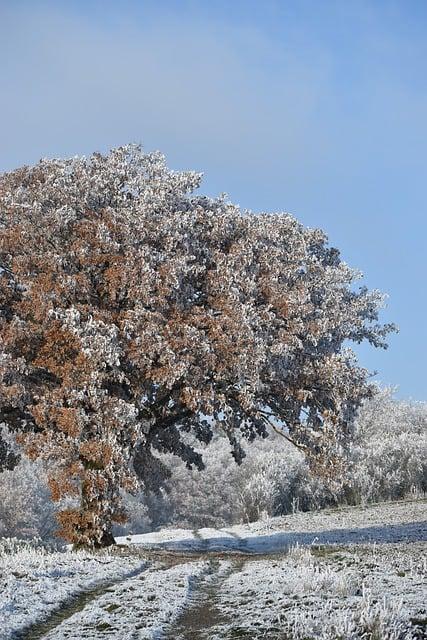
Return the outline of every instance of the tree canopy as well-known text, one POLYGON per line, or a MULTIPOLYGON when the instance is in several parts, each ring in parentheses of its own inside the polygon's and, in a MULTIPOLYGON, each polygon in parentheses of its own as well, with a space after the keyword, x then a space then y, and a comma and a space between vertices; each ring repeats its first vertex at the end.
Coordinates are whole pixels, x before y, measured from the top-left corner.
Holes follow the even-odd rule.
MULTIPOLYGON (((239 208, 224 197, 210 198, 197 194, 201 174, 169 171, 161 154, 146 154, 137 146, 130 145, 86 158, 43 160, 33 167, 24 167, 0 176, 0 419, 14 434, 28 456, 48 460, 50 487, 54 501, 69 497, 76 501, 59 511, 60 534, 79 544, 100 545, 110 543, 112 522, 122 520, 121 490, 134 491, 141 482, 149 490, 157 487, 165 470, 155 452, 172 452, 191 465, 203 469, 203 459, 193 442, 208 443, 216 429, 227 435, 236 462, 244 456, 242 444, 275 428, 305 452, 314 469, 330 470, 334 453, 348 435, 355 413, 363 399, 373 394, 368 372, 359 366, 347 343, 366 340, 375 346, 385 346, 384 338, 393 326, 377 324, 382 294, 352 285, 360 275, 343 262, 322 231, 306 228, 288 213, 256 214, 239 208)), ((6 442, 0 441, 0 456, 9 467, 15 459, 6 442)))

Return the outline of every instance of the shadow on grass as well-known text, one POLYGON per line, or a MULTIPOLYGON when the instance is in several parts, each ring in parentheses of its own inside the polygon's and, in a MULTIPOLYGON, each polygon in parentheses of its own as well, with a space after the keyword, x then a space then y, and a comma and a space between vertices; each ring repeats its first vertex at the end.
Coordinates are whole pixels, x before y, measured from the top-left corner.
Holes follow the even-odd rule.
POLYGON ((402 542, 416 542, 427 541, 427 521, 402 524, 396 524, 380 526, 373 526, 362 528, 334 529, 316 532, 292 532, 288 533, 280 532, 250 537, 213 537, 201 539, 187 539, 145 544, 139 542, 136 546, 142 550, 146 549, 154 550, 158 549, 175 552, 193 552, 197 553, 222 552, 238 552, 248 554, 261 554, 285 552, 291 547, 297 545, 303 546, 315 544, 320 545, 378 544, 388 544, 402 542))

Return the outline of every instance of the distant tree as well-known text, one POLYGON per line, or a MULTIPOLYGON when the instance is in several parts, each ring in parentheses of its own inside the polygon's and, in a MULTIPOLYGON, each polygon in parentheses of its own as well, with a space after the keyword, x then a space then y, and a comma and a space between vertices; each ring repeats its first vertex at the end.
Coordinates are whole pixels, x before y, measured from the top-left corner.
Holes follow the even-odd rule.
POLYGON ((39 460, 31 462, 24 455, 18 465, 12 470, 4 470, 1 475, 0 490, 0 537, 15 537, 32 539, 37 536, 45 541, 52 540, 55 528, 54 506, 50 498, 43 461, 39 460))
MULTIPOLYGON (((154 452, 170 452, 202 470, 202 457, 188 442, 188 432, 206 444, 216 428, 228 436, 236 462, 242 459, 241 440, 264 436, 273 427, 306 453, 312 467, 329 474, 336 450, 348 435, 355 412, 364 398, 373 394, 366 370, 358 367, 353 353, 342 346, 348 341, 366 341, 384 347, 384 337, 392 327, 377 325, 381 294, 351 287, 358 274, 341 261, 338 250, 329 247, 323 231, 306 229, 289 214, 254 214, 240 209, 223 198, 212 199, 193 193, 200 183, 200 174, 169 172, 160 153, 144 154, 138 146, 125 146, 108 154, 65 160, 43 160, 34 167, 24 167, 0 176, 0 421, 15 433, 29 458, 49 460, 49 483, 53 499, 74 498, 79 502, 59 512, 60 535, 79 545, 103 546, 112 543, 111 525, 124 519, 120 490, 135 491, 140 481, 147 488, 156 488, 166 470, 154 452)), ((10 467, 12 459, 5 449, 2 455, 10 467)))
POLYGON ((380 390, 369 402, 365 402, 358 414, 348 457, 349 461, 348 479, 344 486, 346 501, 354 503, 402 499, 410 495, 415 496, 425 494, 427 490, 427 402, 420 402, 399 400, 394 397, 392 387, 380 390))

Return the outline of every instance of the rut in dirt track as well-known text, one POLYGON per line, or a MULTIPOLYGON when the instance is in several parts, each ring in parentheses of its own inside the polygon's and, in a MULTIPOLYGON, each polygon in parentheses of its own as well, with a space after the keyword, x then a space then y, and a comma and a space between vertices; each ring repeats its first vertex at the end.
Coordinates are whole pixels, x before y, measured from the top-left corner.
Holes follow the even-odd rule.
POLYGON ((117 586, 141 574, 149 568, 150 563, 144 562, 142 566, 117 579, 106 581, 80 592, 67 600, 44 619, 34 623, 14 633, 11 640, 40 640, 73 615, 78 612, 83 610, 87 605, 106 593, 112 588, 117 586))
POLYGON ((211 640, 216 628, 228 624, 229 620, 220 610, 218 606, 218 598, 223 584, 232 573, 241 571, 245 563, 243 556, 229 561, 214 559, 210 561, 207 571, 193 582, 188 605, 174 623, 162 633, 162 640, 211 640))
POLYGON ((193 530, 193 536, 202 543, 199 551, 211 557, 207 571, 192 582, 188 605, 181 614, 162 634, 162 640, 211 640, 214 636, 215 630, 230 624, 228 617, 220 610, 218 601, 224 582, 233 574, 241 571, 252 554, 247 552, 247 542, 231 531, 227 533, 236 540, 236 546, 227 552, 210 552, 210 541, 202 538, 197 530, 193 530))

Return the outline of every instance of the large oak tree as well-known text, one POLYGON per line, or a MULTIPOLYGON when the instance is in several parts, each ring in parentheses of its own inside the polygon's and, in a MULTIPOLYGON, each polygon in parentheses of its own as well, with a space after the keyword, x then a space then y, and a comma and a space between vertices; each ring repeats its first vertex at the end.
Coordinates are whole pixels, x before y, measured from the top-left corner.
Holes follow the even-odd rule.
MULTIPOLYGON (((140 482, 148 489, 156 488, 165 470, 155 452, 173 452, 192 466, 203 468, 203 461, 187 434, 206 444, 216 429, 226 434, 237 462, 243 457, 242 444, 275 428, 305 452, 314 469, 329 473, 361 401, 372 393, 367 370, 360 368, 346 343, 365 340, 382 347, 389 327, 376 323, 383 296, 352 285, 359 275, 342 261, 337 250, 329 247, 323 231, 307 229, 289 214, 255 214, 240 209, 223 198, 208 198, 195 193, 202 177, 194 172, 176 173, 167 169, 161 154, 144 154, 138 146, 127 146, 102 155, 64 160, 43 160, 35 166, 18 169, 0 176, 0 420, 14 433, 27 455, 48 460, 52 499, 74 498, 76 502, 59 512, 60 534, 76 544, 104 545, 112 542, 112 524, 124 518, 119 493, 135 490, 140 482)), ((4 464, 12 465, 15 458, 4 442, 0 444, 4 464)))

